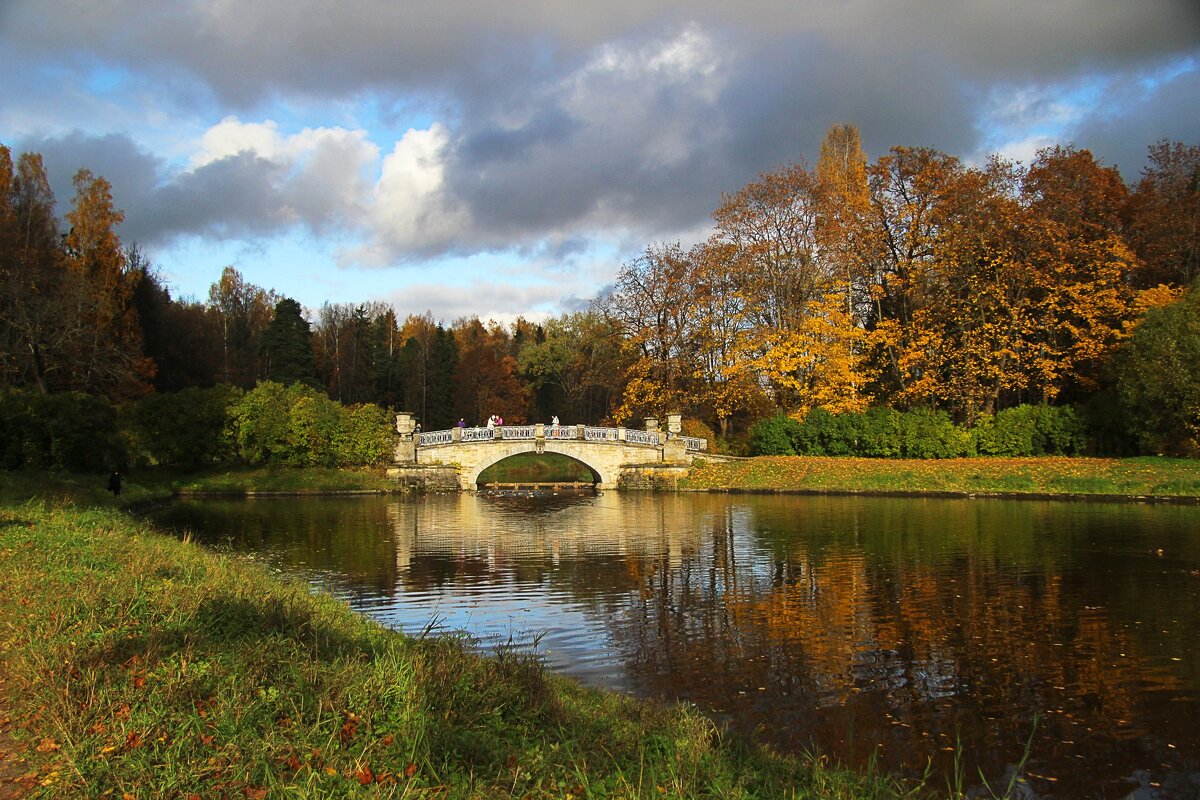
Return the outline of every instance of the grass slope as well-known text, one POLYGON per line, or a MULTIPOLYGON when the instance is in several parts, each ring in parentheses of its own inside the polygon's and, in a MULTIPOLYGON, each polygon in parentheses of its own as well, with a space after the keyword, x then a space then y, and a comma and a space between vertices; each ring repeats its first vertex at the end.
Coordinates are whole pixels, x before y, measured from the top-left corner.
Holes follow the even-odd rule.
POLYGON ((1051 457, 1037 458, 980 458, 937 460, 906 460, 785 456, 750 458, 728 463, 709 463, 692 470, 682 487, 697 490, 872 492, 994 494, 1095 495, 1135 497, 1200 497, 1200 460, 1157 458, 1111 459, 1051 457))
POLYGON ((405 797, 658 798, 895 797, 900 790, 888 779, 836 770, 818 760, 785 759, 725 737, 704 717, 689 708, 642 702, 584 687, 546 672, 537 660, 514 652, 483 659, 457 638, 413 639, 380 627, 326 596, 314 596, 303 586, 284 583, 251 564, 158 534, 115 508, 56 506, 38 502, 0 504, 0 664, 17 748, 32 796, 144 798, 405 797))

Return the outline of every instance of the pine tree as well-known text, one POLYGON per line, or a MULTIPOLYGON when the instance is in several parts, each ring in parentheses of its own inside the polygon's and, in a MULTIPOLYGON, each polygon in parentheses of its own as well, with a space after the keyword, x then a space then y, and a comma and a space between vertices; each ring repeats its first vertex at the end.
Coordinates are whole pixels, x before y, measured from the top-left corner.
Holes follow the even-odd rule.
POLYGON ((263 334, 261 347, 265 373, 268 379, 284 385, 290 385, 297 382, 317 388, 322 388, 317 375, 310 325, 304 318, 299 302, 286 297, 276 303, 274 316, 263 334))

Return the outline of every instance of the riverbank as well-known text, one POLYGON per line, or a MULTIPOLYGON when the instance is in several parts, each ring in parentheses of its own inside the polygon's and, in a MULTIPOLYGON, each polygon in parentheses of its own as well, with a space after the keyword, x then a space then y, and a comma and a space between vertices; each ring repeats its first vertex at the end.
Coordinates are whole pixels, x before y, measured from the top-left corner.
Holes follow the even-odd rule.
POLYGON ((834 769, 820 760, 783 758, 723 735, 699 712, 589 689, 548 673, 537 659, 515 651, 491 658, 476 656, 459 638, 412 639, 368 621, 327 596, 311 595, 306 586, 285 583, 252 564, 161 535, 118 509, 12 501, 0 505, 0 659, 7 702, 0 763, 20 765, 5 789, 41 797, 620 797, 897 797, 901 789, 888 779, 834 769))
POLYGON ((1114 459, 1062 457, 1022 458, 983 458, 932 460, 907 460, 790 456, 764 456, 724 463, 707 462, 692 469, 680 488, 699 491, 796 492, 984 496, 1074 497, 1116 499, 1161 499, 1190 502, 1200 501, 1200 460, 1159 458, 1114 459))
POLYGON ((396 482, 389 478, 383 469, 357 469, 218 466, 203 470, 187 472, 168 468, 153 468, 133 471, 123 477, 120 497, 113 497, 107 490, 107 475, 28 471, 0 471, 0 502, 19 503, 34 497, 59 505, 66 503, 127 507, 165 500, 175 495, 193 493, 238 495, 275 494, 389 493, 399 491, 396 482))

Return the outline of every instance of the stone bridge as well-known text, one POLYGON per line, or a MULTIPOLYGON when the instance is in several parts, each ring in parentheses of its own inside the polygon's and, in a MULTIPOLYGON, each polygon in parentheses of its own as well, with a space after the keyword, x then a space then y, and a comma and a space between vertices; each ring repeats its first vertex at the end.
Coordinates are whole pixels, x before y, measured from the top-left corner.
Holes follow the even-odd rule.
POLYGON ((399 435, 393 474, 430 487, 440 482, 446 489, 450 471, 460 490, 475 490, 480 473, 505 458, 526 453, 558 453, 578 461, 590 470, 598 489, 614 489, 629 472, 673 470, 682 475, 696 456, 707 456, 707 440, 680 435, 681 415, 669 413, 667 431, 659 430, 658 419, 646 419, 646 430, 575 425, 558 426, 543 424, 498 426, 494 428, 462 428, 418 433, 411 414, 399 413, 396 424, 399 435))

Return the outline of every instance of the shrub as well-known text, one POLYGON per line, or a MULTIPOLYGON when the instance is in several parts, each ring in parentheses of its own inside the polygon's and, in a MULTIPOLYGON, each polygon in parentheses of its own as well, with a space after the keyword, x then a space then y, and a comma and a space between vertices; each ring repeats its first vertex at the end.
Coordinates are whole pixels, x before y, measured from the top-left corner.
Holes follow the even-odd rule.
POLYGON ((243 396, 240 389, 225 384, 209 388, 189 388, 173 393, 153 393, 127 407, 127 426, 136 455, 151 463, 182 466, 189 469, 228 458, 235 453, 235 445, 228 427, 231 406, 243 396))
POLYGON ((338 462, 345 465, 372 466, 389 462, 393 456, 395 443, 391 417, 388 411, 374 404, 361 404, 342 408, 343 420, 342 433, 337 442, 338 462))
POLYGON ((240 458, 247 463, 282 462, 289 452, 288 410, 291 405, 284 386, 270 381, 263 381, 231 405, 229 411, 230 426, 240 458))
POLYGON ((874 407, 861 414, 858 454, 866 457, 883 458, 898 458, 903 451, 901 413, 886 407, 874 407))
POLYGON ((901 453, 902 457, 919 459, 952 458, 968 455, 971 450, 970 437, 966 432, 954 425, 948 414, 944 411, 922 408, 918 408, 906 412, 899 416, 900 429, 901 453))
POLYGON ((249 463, 272 463, 293 466, 331 466, 376 465, 392 458, 394 438, 388 412, 374 404, 344 407, 319 391, 298 382, 286 388, 276 383, 265 381, 230 406, 229 418, 240 458, 249 463))
POLYGON ((0 456, 4 467, 12 469, 25 467, 83 472, 101 472, 126 463, 126 450, 118 430, 116 408, 104 398, 73 392, 46 395, 26 390, 9 390, 0 395, 0 418, 4 423, 4 433, 0 435, 0 456))
POLYGON ((801 427, 795 419, 781 415, 776 415, 759 421, 753 425, 749 433, 748 443, 752 455, 797 455, 793 443, 796 431, 801 427))
POLYGON ((835 415, 821 408, 816 408, 809 412, 799 429, 794 436, 793 446, 797 453, 812 455, 845 456, 858 454, 862 429, 862 415, 854 413, 835 415))
POLYGON ((1083 417, 1070 406, 1021 405, 999 411, 994 417, 982 417, 971 430, 971 437, 977 453, 981 455, 1014 457, 1052 455, 1072 455, 1083 452, 1087 445, 1086 430, 1083 417))
POLYGON ((322 393, 318 393, 299 383, 295 383, 286 391, 290 401, 287 420, 287 447, 282 459, 288 466, 335 466, 338 462, 338 455, 335 443, 343 437, 341 407, 322 393))

